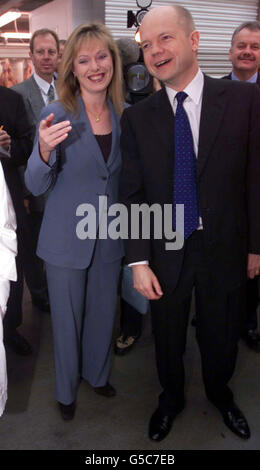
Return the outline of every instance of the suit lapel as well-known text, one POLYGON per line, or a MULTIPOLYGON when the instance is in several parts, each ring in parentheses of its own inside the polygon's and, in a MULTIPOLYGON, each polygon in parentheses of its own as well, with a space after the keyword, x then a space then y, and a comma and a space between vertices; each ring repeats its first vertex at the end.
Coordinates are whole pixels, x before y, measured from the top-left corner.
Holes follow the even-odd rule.
POLYGON ((42 109, 45 105, 41 92, 36 82, 32 76, 30 80, 30 84, 29 93, 28 95, 31 106, 32 111, 34 115, 35 121, 36 122, 38 122, 40 114, 42 109))
POLYGON ((165 88, 155 94, 151 109, 152 112, 148 115, 148 119, 151 119, 151 135, 158 135, 159 138, 158 143, 158 148, 160 148, 160 155, 164 155, 162 150, 164 147, 168 155, 172 160, 174 153, 174 116, 171 105, 168 98, 165 88))
MULTIPOLYGON (((225 87, 222 81, 205 76, 202 103, 200 126, 197 169, 197 174, 199 177, 205 165, 216 137, 224 115, 227 97, 225 87)), ((159 136, 160 155, 163 155, 162 149, 165 149, 172 160, 174 153, 174 115, 165 89, 164 88, 159 92, 155 94, 152 109, 156 114, 150 113, 151 123, 151 133, 159 136)))
POLYGON ((110 154, 107 163, 107 167, 110 168, 115 160, 118 156, 119 140, 119 132, 120 126, 119 117, 117 116, 111 101, 108 97, 108 103, 112 125, 112 144, 110 154))
POLYGON ((227 98, 224 82, 205 76, 203 93, 199 137, 198 156, 197 173, 198 177, 200 176, 206 163, 215 140, 224 115, 227 98))

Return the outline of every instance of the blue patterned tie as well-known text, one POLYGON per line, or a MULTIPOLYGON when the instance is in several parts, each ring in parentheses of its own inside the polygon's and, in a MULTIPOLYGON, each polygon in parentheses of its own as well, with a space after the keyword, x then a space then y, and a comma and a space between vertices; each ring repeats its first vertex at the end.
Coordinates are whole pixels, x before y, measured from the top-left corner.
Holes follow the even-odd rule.
POLYGON ((48 104, 52 102, 55 98, 54 88, 52 84, 50 86, 47 94, 48 98, 48 104))
POLYGON ((175 115, 174 126, 175 145, 174 166, 174 195, 173 202, 174 206, 173 211, 173 225, 175 225, 176 217, 176 204, 184 204, 184 238, 188 238, 199 226, 199 213, 197 196, 196 175, 196 157, 194 151, 192 134, 188 118, 184 108, 183 103, 188 95, 184 92, 177 92, 176 97, 178 103, 175 115))

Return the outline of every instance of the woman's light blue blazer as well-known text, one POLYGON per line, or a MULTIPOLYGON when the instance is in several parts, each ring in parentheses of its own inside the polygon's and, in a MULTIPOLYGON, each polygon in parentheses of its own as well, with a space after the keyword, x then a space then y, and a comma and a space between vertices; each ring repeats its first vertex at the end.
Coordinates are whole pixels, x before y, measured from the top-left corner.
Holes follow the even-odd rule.
MULTIPOLYGON (((99 146, 92 132, 82 99, 78 96, 79 116, 66 112, 59 101, 52 103, 43 109, 40 119, 47 117, 50 113, 54 113, 54 123, 66 120, 70 120, 72 128, 67 137, 51 154, 49 164, 44 163, 39 154, 38 137, 37 133, 33 151, 29 159, 25 175, 26 186, 36 197, 50 189, 39 237, 37 253, 40 258, 51 264, 58 266, 77 269, 83 269, 89 267, 95 246, 95 239, 81 239, 77 237, 76 228, 78 223, 87 213, 80 216, 76 215, 78 206, 85 203, 91 204, 95 208, 97 216, 97 229, 99 214, 99 196, 107 196, 107 208, 118 202, 118 188, 121 164, 121 158, 119 145, 120 133, 120 124, 119 119, 109 98, 108 102, 112 124, 112 148, 106 164, 99 146)), ((109 263, 121 258, 124 254, 122 239, 114 240, 109 238, 100 240, 101 255, 103 261, 109 263)), ((110 216, 108 222, 112 221, 110 216)))

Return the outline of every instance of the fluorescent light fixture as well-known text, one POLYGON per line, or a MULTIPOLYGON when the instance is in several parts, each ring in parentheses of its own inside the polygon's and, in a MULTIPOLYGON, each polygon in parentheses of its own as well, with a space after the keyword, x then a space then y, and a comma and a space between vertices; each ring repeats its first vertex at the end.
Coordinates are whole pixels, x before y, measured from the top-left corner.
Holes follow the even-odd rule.
POLYGON ((31 37, 31 33, 7 32, 3 32, 5 33, 0 33, 0 36, 5 38, 8 39, 8 38, 13 39, 30 39, 31 37))
POLYGON ((13 21, 14 21, 21 16, 21 12, 14 11, 10 11, 0 16, 0 27, 1 27, 13 21))

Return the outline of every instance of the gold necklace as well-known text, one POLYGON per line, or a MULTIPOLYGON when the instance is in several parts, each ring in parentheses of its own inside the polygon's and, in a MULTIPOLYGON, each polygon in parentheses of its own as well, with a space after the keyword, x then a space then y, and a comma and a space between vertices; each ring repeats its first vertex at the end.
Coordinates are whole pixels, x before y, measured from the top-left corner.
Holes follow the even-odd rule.
POLYGON ((85 107, 87 112, 88 112, 94 116, 95 117, 95 121, 98 122, 100 122, 100 119, 102 114, 104 110, 104 107, 99 114, 96 114, 91 111, 86 107, 85 107))

